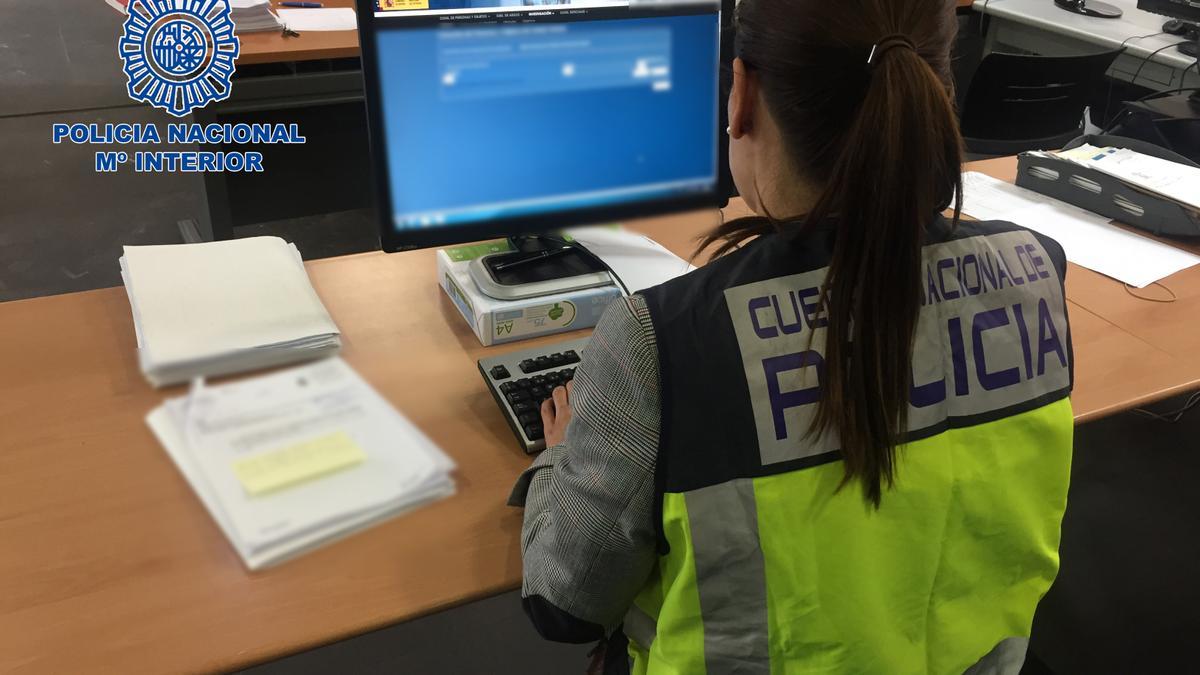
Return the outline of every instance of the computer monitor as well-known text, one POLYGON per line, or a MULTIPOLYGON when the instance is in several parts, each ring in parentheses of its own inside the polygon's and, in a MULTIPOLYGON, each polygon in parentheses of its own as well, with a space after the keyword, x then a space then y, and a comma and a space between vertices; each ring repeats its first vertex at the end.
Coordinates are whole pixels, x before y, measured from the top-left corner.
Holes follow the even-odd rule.
POLYGON ((1193 0, 1138 0, 1138 8, 1141 10, 1192 23, 1200 23, 1200 3, 1193 0))
POLYGON ((361 46, 382 246, 388 252, 545 231, 561 227, 724 205, 731 190, 727 166, 723 75, 732 50, 729 29, 734 0, 358 0, 361 46))

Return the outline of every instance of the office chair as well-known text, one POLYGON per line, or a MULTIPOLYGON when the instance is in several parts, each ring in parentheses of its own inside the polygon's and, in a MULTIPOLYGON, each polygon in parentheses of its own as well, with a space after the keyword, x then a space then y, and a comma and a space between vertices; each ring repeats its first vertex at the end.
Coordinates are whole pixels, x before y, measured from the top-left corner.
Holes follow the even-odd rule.
POLYGON ((1186 157, 1196 163, 1200 164, 1200 116, 1190 118, 1168 119, 1156 120, 1156 126, 1166 141, 1165 147, 1186 157))
POLYGON ((1184 157, 1200 165, 1200 115, 1185 118, 1155 117, 1142 111, 1133 110, 1125 112, 1113 125, 1112 135, 1136 139, 1164 148, 1184 157))
POLYGON ((1010 155, 1031 150, 1059 148, 1082 133, 1081 125, 1084 111, 1104 81, 1106 72, 1119 54, 1120 50, 1091 55, 1060 57, 991 53, 984 58, 970 83, 961 112, 962 129, 969 153, 983 155, 1010 155))

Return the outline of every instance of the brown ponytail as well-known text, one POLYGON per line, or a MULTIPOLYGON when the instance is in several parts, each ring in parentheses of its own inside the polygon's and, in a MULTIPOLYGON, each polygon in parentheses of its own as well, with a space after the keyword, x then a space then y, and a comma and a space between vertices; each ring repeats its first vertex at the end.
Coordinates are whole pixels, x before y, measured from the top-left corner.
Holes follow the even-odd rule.
MULTIPOLYGON (((823 188, 814 208, 798 220, 800 227, 833 219, 836 233, 823 298, 828 316, 823 391, 811 435, 836 430, 844 458, 846 482, 860 480, 867 500, 878 507, 884 488, 893 485, 896 465, 895 452, 907 430, 913 342, 920 306, 920 270, 925 228, 961 194, 962 143, 950 90, 949 53, 957 27, 952 0, 742 0, 737 13, 737 53, 759 80, 768 109, 783 133, 785 148, 806 177, 823 188)), ((726 223, 701 245, 719 244, 718 255, 733 249, 748 238, 784 226, 760 217, 726 223)))

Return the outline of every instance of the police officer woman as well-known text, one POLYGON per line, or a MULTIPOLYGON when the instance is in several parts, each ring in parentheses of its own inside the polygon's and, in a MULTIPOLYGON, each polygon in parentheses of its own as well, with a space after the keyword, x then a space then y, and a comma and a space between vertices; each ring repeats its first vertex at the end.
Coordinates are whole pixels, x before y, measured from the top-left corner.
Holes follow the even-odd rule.
POLYGON ((1016 673, 1022 664, 1035 606, 1055 577, 1072 448, 1072 359, 1063 289, 1066 262, 1056 242, 1004 222, 963 222, 940 215, 961 196, 961 145, 948 68, 956 26, 954 0, 742 0, 736 14, 736 56, 729 104, 730 162, 739 191, 756 216, 726 223, 707 239, 719 255, 698 271, 615 304, 597 327, 570 388, 558 390, 543 410, 548 448, 523 476, 513 497, 523 505, 524 604, 540 633, 552 640, 606 642, 606 672, 671 673, 1016 673))

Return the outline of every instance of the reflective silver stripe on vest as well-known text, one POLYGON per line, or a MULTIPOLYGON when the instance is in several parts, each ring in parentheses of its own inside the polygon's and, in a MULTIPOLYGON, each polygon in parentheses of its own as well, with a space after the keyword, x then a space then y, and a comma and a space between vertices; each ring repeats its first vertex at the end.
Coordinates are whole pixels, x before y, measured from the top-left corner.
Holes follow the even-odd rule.
POLYGON ((1018 675, 1025 662, 1030 639, 1022 637, 1012 637, 1002 641, 991 651, 966 671, 963 675, 1018 675))
POLYGON ((750 479, 742 479, 686 493, 685 498, 692 539, 703 627, 705 660, 708 675, 769 673, 768 613, 764 559, 759 540, 757 515, 753 484, 750 479))
POLYGON ((649 651, 656 637, 657 625, 655 620, 635 605, 630 607, 623 620, 622 631, 629 640, 635 643, 644 650, 649 651))

